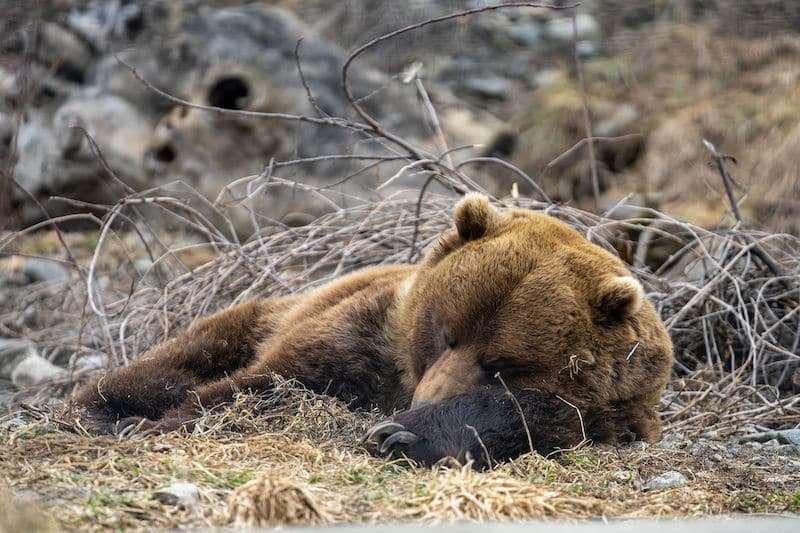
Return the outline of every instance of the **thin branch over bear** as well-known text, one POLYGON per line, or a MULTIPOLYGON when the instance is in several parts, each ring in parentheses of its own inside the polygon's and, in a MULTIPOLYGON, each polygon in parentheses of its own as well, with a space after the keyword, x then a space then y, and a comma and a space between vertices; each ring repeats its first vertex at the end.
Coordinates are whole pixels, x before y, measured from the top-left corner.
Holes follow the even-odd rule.
POLYGON ((446 232, 418 265, 379 266, 350 274, 309 292, 242 303, 200 321, 179 337, 159 345, 128 366, 113 371, 80 389, 75 398, 83 417, 96 432, 118 432, 133 425, 163 431, 192 426, 202 409, 230 402, 238 390, 269 391, 275 373, 298 380, 313 391, 330 394, 359 407, 378 406, 387 413, 405 410, 373 428, 367 436, 383 454, 398 451, 430 464, 448 455, 462 461, 472 458, 479 469, 534 449, 542 453, 574 445, 584 439, 612 443, 633 438, 655 441, 662 433, 657 408, 672 365, 672 345, 663 325, 641 287, 618 258, 591 243, 561 221, 524 209, 496 210, 483 195, 469 194, 454 209, 455 230, 446 232))

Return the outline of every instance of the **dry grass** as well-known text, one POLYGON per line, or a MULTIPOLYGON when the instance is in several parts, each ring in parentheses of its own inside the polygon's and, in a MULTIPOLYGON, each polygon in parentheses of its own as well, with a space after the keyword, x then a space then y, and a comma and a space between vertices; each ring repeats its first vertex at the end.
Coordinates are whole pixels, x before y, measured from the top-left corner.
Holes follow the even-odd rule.
MULTIPOLYGON (((745 218, 772 232, 798 232, 796 154, 800 95, 798 91, 800 38, 790 33, 743 39, 736 24, 737 35, 721 33, 707 23, 677 24, 668 21, 650 24, 635 32, 622 32, 608 43, 610 55, 585 61, 586 90, 595 125, 612 122, 623 107, 637 110, 628 123, 614 131, 613 135, 639 133, 639 138, 597 142, 601 176, 611 191, 607 196, 610 202, 626 190, 658 195, 663 210, 708 228, 722 221, 726 209, 716 200, 724 195, 720 180, 700 140, 707 139, 740 162, 732 170, 748 192, 740 192, 745 218)), ((582 100, 570 66, 553 82, 532 92, 528 98, 521 99, 514 123, 520 131, 520 145, 514 163, 541 180, 541 184, 553 196, 591 206, 591 188, 586 186, 586 150, 579 150, 553 167, 546 166, 584 136, 580 123, 582 100)))
POLYGON ((356 444, 365 426, 377 420, 374 413, 351 413, 339 402, 284 384, 275 395, 283 398, 242 396, 238 406, 207 415, 195 434, 148 435, 120 441, 113 437, 89 437, 60 427, 74 427, 68 417, 49 416, 20 429, 1 432, 4 483, 14 491, 38 497, 65 529, 101 531, 115 529, 180 528, 216 525, 252 526, 412 520, 428 523, 603 516, 695 516, 712 513, 800 511, 797 476, 786 471, 785 458, 767 456, 746 448, 738 458, 718 459, 719 445, 711 440, 692 447, 670 449, 602 446, 569 451, 557 460, 529 454, 488 473, 477 473, 468 468, 417 468, 402 460, 391 462, 371 457, 356 444), (153 491, 176 480, 196 483, 201 497, 198 505, 189 509, 165 506, 152 499, 153 491), (660 492, 642 491, 643 481, 667 470, 679 470, 691 481, 687 486, 660 492))

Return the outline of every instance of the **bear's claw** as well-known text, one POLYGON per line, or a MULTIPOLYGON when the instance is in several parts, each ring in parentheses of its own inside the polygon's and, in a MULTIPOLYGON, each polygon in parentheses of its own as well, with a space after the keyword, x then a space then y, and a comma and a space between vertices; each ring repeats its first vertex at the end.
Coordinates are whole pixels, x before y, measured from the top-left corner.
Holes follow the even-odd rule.
POLYGON ((132 435, 139 427, 144 422, 144 418, 133 416, 126 417, 119 420, 113 425, 112 432, 120 439, 124 439, 132 435))
POLYGON ((417 435, 407 430, 403 425, 393 421, 388 420, 379 423, 371 427, 362 439, 362 443, 371 443, 375 444, 380 454, 386 455, 394 451, 401 445, 405 446, 413 444, 420 439, 417 435))
POLYGON ((386 421, 380 422, 372 426, 367 432, 362 439, 362 443, 369 442, 378 442, 378 440, 382 440, 392 433, 405 430, 405 426, 387 419, 386 421))
POLYGON ((389 453, 395 449, 398 444, 407 445, 415 443, 420 438, 415 434, 406 430, 402 431, 399 431, 388 436, 383 442, 380 447, 380 451, 383 455, 389 453))

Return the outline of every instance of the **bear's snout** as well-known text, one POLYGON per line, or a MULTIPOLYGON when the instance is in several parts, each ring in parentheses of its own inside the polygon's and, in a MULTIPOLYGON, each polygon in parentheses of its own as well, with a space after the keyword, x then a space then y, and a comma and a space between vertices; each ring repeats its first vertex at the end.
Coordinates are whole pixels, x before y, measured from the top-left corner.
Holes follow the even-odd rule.
POLYGON ((478 362, 476 357, 468 349, 447 349, 442 354, 424 373, 415 390, 412 400, 412 406, 419 406, 438 402, 448 398, 473 391, 485 384, 486 378, 485 373, 478 362))

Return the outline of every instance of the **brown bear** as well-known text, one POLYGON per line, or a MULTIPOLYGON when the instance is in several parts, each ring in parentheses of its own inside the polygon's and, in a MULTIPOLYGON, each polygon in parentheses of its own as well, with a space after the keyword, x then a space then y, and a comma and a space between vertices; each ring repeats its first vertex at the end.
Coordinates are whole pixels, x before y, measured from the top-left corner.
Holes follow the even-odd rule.
POLYGON ((191 426, 202 409, 230 402, 238 390, 269 391, 274 373, 299 380, 309 389, 341 398, 356 407, 376 406, 388 413, 411 408, 374 427, 366 436, 383 453, 399 451, 429 464, 449 455, 463 461, 471 457, 478 469, 534 449, 543 453, 577 444, 585 438, 612 443, 631 438, 656 441, 662 433, 657 408, 673 362, 670 338, 642 288, 619 259, 583 238, 579 233, 552 217, 522 209, 498 210, 482 195, 469 194, 455 207, 455 229, 444 233, 419 265, 376 266, 343 277, 309 292, 243 303, 200 321, 178 338, 163 343, 128 366, 113 371, 79 390, 75 401, 95 431, 116 432, 135 427, 165 431, 191 426))

